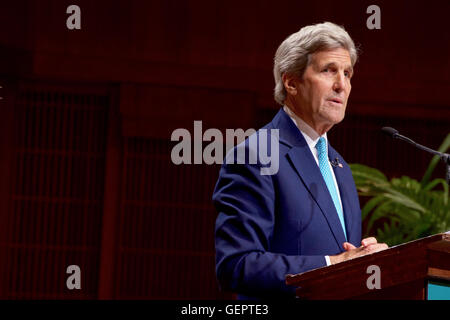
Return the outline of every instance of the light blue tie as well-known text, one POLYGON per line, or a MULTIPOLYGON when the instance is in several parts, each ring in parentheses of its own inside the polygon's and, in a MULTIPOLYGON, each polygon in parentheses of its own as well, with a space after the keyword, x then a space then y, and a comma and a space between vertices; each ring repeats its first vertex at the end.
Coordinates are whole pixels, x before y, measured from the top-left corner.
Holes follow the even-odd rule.
POLYGON ((318 142, 315 146, 318 152, 319 167, 333 201, 338 214, 339 219, 341 223, 346 239, 347 239, 345 224, 342 207, 341 206, 332 174, 330 169, 328 157, 327 152, 327 147, 325 138, 321 137, 318 142))

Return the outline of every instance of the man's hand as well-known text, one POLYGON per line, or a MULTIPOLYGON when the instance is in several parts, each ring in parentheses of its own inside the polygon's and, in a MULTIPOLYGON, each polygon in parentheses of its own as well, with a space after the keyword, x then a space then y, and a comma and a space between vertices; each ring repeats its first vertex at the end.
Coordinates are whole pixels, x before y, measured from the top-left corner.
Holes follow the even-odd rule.
POLYGON ((355 258, 387 249, 389 247, 384 243, 378 243, 375 237, 370 237, 362 240, 361 242, 361 246, 357 248, 352 244, 347 242, 343 243, 343 248, 347 251, 338 255, 330 256, 330 260, 331 264, 334 264, 353 259, 355 258))

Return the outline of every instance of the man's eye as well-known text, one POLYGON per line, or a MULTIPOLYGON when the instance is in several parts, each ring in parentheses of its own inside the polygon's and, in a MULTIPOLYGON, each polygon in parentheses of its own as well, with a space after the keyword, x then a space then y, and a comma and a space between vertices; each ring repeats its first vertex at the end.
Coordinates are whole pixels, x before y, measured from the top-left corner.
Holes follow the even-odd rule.
POLYGON ((329 70, 330 69, 326 68, 321 71, 323 72, 328 72, 329 70))

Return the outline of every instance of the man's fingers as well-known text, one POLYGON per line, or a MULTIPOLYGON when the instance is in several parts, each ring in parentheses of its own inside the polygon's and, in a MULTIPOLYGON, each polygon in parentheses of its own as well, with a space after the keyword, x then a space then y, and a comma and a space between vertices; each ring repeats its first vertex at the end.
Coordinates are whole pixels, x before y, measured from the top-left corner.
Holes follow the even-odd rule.
POLYGON ((347 251, 354 249, 356 249, 356 247, 352 244, 348 242, 344 242, 343 244, 343 248, 347 251))
POLYGON ((364 251, 367 253, 373 253, 378 252, 384 250, 388 248, 387 244, 383 243, 375 243, 377 244, 372 244, 365 247, 364 246, 364 251))
POLYGON ((332 264, 338 263, 344 261, 353 259, 358 257, 377 252, 387 249, 389 247, 384 243, 377 243, 377 240, 372 237, 371 238, 367 238, 362 241, 362 246, 357 248, 352 244, 348 242, 344 242, 342 245, 345 250, 345 252, 339 255, 334 256, 330 256, 332 264))
POLYGON ((377 242, 376 238, 372 237, 370 237, 363 239, 361 242, 362 246, 368 246, 374 244, 378 243, 377 242))

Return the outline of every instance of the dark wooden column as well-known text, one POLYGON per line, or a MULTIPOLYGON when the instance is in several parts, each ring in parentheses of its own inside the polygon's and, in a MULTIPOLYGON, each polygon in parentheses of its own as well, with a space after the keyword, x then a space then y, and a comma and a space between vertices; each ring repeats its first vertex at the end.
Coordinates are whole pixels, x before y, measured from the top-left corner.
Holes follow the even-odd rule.
POLYGON ((108 124, 107 143, 105 173, 104 205, 103 210, 101 247, 100 250, 100 263, 99 276, 98 299, 114 299, 114 286, 117 245, 117 225, 118 213, 120 209, 120 196, 122 157, 122 153, 123 149, 121 143, 119 108, 117 99, 118 91, 113 88, 111 95, 108 124))
POLYGON ((12 158, 13 154, 14 120, 14 84, 0 79, 0 155, 0 232, 0 298, 5 298, 7 287, 6 283, 8 274, 6 273, 7 263, 9 232, 12 232, 8 228, 10 215, 13 214, 10 212, 11 200, 10 194, 11 186, 11 174, 13 166, 12 158))

